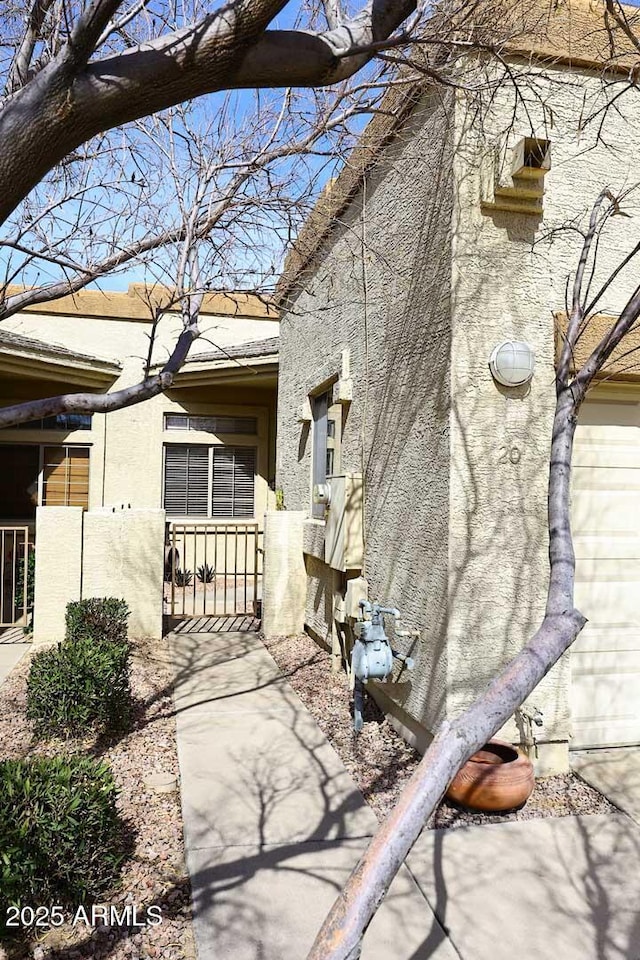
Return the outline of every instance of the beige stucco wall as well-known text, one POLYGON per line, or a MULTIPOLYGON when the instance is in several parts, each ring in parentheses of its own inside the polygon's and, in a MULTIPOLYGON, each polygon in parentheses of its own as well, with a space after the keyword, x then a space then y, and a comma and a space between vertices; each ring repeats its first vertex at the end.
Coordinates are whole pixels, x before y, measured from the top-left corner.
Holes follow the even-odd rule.
POLYGON ((269 411, 267 407, 253 405, 251 392, 247 390, 244 399, 246 403, 201 403, 182 400, 178 391, 174 391, 168 396, 159 396, 137 406, 114 412, 106 417, 107 446, 108 454, 104 461, 104 485, 98 504, 108 505, 126 502, 133 507, 162 506, 163 448, 165 444, 222 443, 229 445, 248 445, 257 447, 256 517, 261 517, 268 503, 269 411), (210 433, 195 431, 165 431, 164 426, 164 413, 185 412, 199 414, 253 417, 257 418, 258 432, 256 436, 223 434, 219 438, 210 433))
MULTIPOLYGON (((528 638, 542 615, 547 583, 546 500, 551 419, 554 405, 553 314, 564 308, 565 283, 580 254, 577 234, 547 235, 565 222, 587 213, 604 184, 618 191, 633 180, 633 162, 640 147, 640 130, 626 99, 600 129, 597 123, 577 132, 584 102, 594 112, 602 102, 601 78, 559 68, 548 73, 528 64, 538 88, 514 111, 514 92, 503 86, 482 118, 457 96, 454 131, 448 135, 451 102, 426 114, 416 111, 389 147, 295 289, 281 329, 278 476, 288 507, 309 508, 311 435, 295 418, 303 398, 339 366, 339 350, 350 347, 355 396, 345 424, 343 469, 365 472, 366 526, 366 575, 372 587, 371 598, 397 604, 409 626, 422 630, 417 670, 400 685, 385 685, 409 736, 420 743, 414 722, 431 729, 442 714, 457 715, 528 638), (482 213, 482 157, 498 143, 510 164, 512 147, 521 137, 533 135, 551 140, 552 169, 546 177, 543 220, 512 213, 482 213), (530 389, 504 391, 491 379, 487 361, 495 344, 510 338, 525 338, 537 353, 537 369, 530 389)), ((549 743, 547 772, 563 764, 570 730, 567 657, 535 691, 530 703, 543 711, 544 725, 536 737, 549 743)), ((308 583, 307 624, 328 639, 332 577, 322 561, 322 536, 309 522, 305 532, 308 583)), ((633 239, 627 218, 615 218, 600 251, 594 286, 619 260, 633 239)), ((632 272, 601 307, 609 312, 619 310, 635 279, 632 272)), ((504 734, 518 740, 521 732, 510 722, 504 734)))
POLYGON ((133 637, 162 637, 162 615, 165 515, 163 510, 101 510, 84 512, 81 507, 38 507, 36 523, 36 558, 34 612, 34 643, 60 642, 64 639, 66 606, 71 601, 95 597, 117 597, 125 600, 130 608, 129 635, 133 637))
POLYGON ((163 510, 145 510, 125 509, 121 510, 88 511, 84 516, 82 571, 82 599, 94 597, 116 597, 125 600, 130 608, 129 636, 161 638, 162 634, 162 602, 163 594, 165 514, 163 510))
MULTIPOLYGON (((231 386, 212 387, 204 384, 200 387, 181 388, 136 405, 104 415, 94 413, 91 431, 60 432, 23 429, 0 432, 0 455, 3 443, 75 444, 91 446, 89 508, 126 503, 135 508, 158 508, 162 507, 163 447, 166 443, 224 443, 230 445, 248 445, 257 447, 256 518, 260 518, 270 502, 269 482, 274 476, 273 451, 275 436, 275 388, 231 386), (239 436, 164 430, 164 413, 185 411, 195 414, 256 417, 258 426, 256 437, 239 436)), ((118 361, 123 365, 121 375, 109 388, 110 393, 142 379, 151 329, 150 322, 91 316, 87 317, 40 313, 29 311, 4 321, 5 329, 49 343, 58 344, 78 352, 118 361)), ((230 315, 205 315, 201 321, 202 337, 192 347, 191 358, 210 351, 216 346, 225 347, 277 336, 279 324, 276 320, 230 315)), ((153 356, 153 363, 165 361, 179 331, 180 319, 169 313, 159 322, 153 356)), ((43 385, 33 380, 34 395, 48 395, 65 389, 64 384, 43 385)), ((14 396, 0 396, 0 403, 15 402, 14 396)))
MULTIPOLYGON (((627 100, 607 117, 599 143, 597 122, 577 132, 583 97, 593 111, 602 101, 601 78, 559 69, 547 75, 533 67, 540 96, 518 107, 512 129, 514 92, 502 88, 481 125, 469 113, 460 97, 457 110, 456 191, 453 228, 450 525, 449 551, 448 710, 453 715, 463 708, 531 633, 543 614, 547 582, 547 542, 546 501, 550 436, 555 398, 553 384, 553 313, 564 308, 566 278, 576 266, 580 243, 575 234, 558 235, 552 244, 543 241, 549 231, 588 211, 605 184, 616 191, 629 184, 640 145, 640 130, 627 100), (511 213, 482 214, 480 158, 491 143, 513 145, 520 137, 531 134, 551 140, 552 167, 545 180, 544 219, 540 221, 511 213), (493 382, 486 363, 495 344, 511 337, 525 339, 535 350, 537 369, 530 390, 504 390, 493 382)), ((566 739, 570 731, 567 657, 532 694, 531 703, 543 710, 544 726, 535 732, 543 740, 566 739)), ((629 246, 629 220, 615 218, 600 247, 597 279, 616 264, 629 246)), ((632 274, 607 297, 606 308, 616 313, 634 282, 632 274)), ((517 736, 513 724, 506 733, 517 736)))
POLYGON ((81 599, 82 565, 83 512, 81 507, 38 507, 36 518, 36 532, 38 547, 36 552, 33 643, 61 642, 65 635, 65 616, 67 603, 81 599))
MULTIPOLYGON (((109 360, 115 359, 123 363, 122 383, 134 383, 140 378, 147 356, 152 325, 151 321, 134 320, 95 316, 82 317, 80 313, 82 301, 78 300, 78 314, 39 313, 34 310, 22 313, 3 321, 3 329, 11 331, 49 343, 64 346, 77 352, 109 360)), ((202 316, 200 323, 201 338, 194 343, 189 354, 191 358, 211 352, 216 346, 225 347, 272 337, 278 335, 278 321, 253 317, 208 314, 202 316)), ((181 319, 177 314, 166 313, 156 326, 153 362, 160 363, 167 358, 181 330, 181 319)))
POLYGON ((264 530, 264 573, 262 589, 262 626, 265 636, 294 635, 303 631, 306 587, 306 575, 303 557, 303 527, 305 513, 301 511, 271 511, 266 514, 264 530))
MULTIPOLYGON (((448 133, 451 98, 427 100, 413 113, 402 136, 393 143, 326 242, 314 270, 303 280, 281 324, 277 476, 288 509, 310 511, 312 431, 296 417, 303 400, 326 380, 341 373, 341 350, 349 347, 354 401, 344 409, 341 471, 365 474, 365 572, 373 598, 400 607, 406 627, 419 629, 423 637, 413 653, 418 663, 412 679, 390 691, 423 723, 435 723, 444 708, 446 671, 444 638, 447 579, 450 239, 452 196, 451 140, 448 133)), ((307 625, 326 642, 331 640, 334 589, 345 582, 323 562, 323 522, 306 522, 307 625)))

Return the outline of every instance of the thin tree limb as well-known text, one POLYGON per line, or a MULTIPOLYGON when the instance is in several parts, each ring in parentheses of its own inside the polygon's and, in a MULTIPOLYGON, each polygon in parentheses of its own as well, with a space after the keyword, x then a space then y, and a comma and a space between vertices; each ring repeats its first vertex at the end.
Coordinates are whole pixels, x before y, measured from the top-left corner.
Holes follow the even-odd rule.
POLYGON ((46 66, 31 82, 6 103, 0 114, 0 186, 0 223, 5 220, 34 185, 65 156, 96 134, 199 95, 224 89, 326 85, 350 77, 368 61, 368 54, 338 60, 337 54, 389 35, 414 8, 414 0, 377 0, 347 24, 319 35, 300 31, 263 31, 267 24, 284 4, 284 0, 258 3, 246 0, 252 15, 232 17, 226 7, 192 27, 159 38, 117 55, 92 63, 69 79, 63 55, 46 66), (46 141, 47 152, 37 148, 46 141))
POLYGON ((48 12, 55 0, 34 0, 26 24, 24 35, 15 55, 7 78, 6 87, 7 93, 12 93, 21 88, 27 82, 35 48, 48 12))
POLYGON ((197 323, 190 323, 181 333, 169 358, 157 375, 148 376, 138 383, 107 394, 81 393, 72 393, 44 399, 35 400, 0 408, 0 429, 22 423, 67 412, 78 413, 107 413, 137 404, 158 395, 171 387, 176 375, 186 360, 190 347, 199 334, 197 323))

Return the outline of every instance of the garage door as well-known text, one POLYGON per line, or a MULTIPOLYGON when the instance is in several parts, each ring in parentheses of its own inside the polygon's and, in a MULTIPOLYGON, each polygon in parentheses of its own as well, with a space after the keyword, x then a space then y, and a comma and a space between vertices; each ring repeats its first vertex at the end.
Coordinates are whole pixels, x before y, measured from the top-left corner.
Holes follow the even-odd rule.
POLYGON ((572 516, 576 556, 576 606, 589 618, 589 622, 575 644, 571 654, 571 704, 574 734, 572 748, 640 743, 640 402, 588 402, 583 409, 576 434, 572 483, 572 516))

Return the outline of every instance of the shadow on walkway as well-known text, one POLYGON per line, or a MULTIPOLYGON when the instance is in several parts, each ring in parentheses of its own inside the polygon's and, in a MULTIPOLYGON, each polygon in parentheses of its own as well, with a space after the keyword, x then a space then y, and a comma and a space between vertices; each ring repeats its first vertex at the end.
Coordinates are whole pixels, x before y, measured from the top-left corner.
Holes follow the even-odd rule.
MULTIPOLYGON (((174 634, 170 640, 178 677, 175 698, 187 862, 192 882, 198 960, 304 960, 327 911, 376 830, 377 822, 337 755, 254 633, 230 634, 174 634)), ((408 870, 403 868, 365 937, 362 960, 408 960, 419 957, 453 960, 457 957, 408 870)))

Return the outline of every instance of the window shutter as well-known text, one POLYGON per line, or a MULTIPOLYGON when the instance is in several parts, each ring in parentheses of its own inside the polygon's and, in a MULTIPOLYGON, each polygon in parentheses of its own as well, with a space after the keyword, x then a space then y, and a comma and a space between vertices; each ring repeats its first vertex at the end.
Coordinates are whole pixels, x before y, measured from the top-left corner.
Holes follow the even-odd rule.
POLYGON ((250 517, 254 515, 254 486, 256 463, 256 448, 246 448, 241 447, 235 448, 234 461, 234 502, 233 517, 250 517))
POLYGON ((206 516, 208 512, 209 456, 209 448, 202 446, 167 446, 165 454, 165 482, 164 507, 169 515, 195 515, 206 516))
POLYGON ((215 446, 213 452, 212 517, 250 517, 254 515, 254 491, 256 460, 256 448, 215 446))
POLYGON ((72 448, 67 450, 68 468, 68 505, 75 506, 81 506, 88 510, 89 480, 89 449, 72 448))

